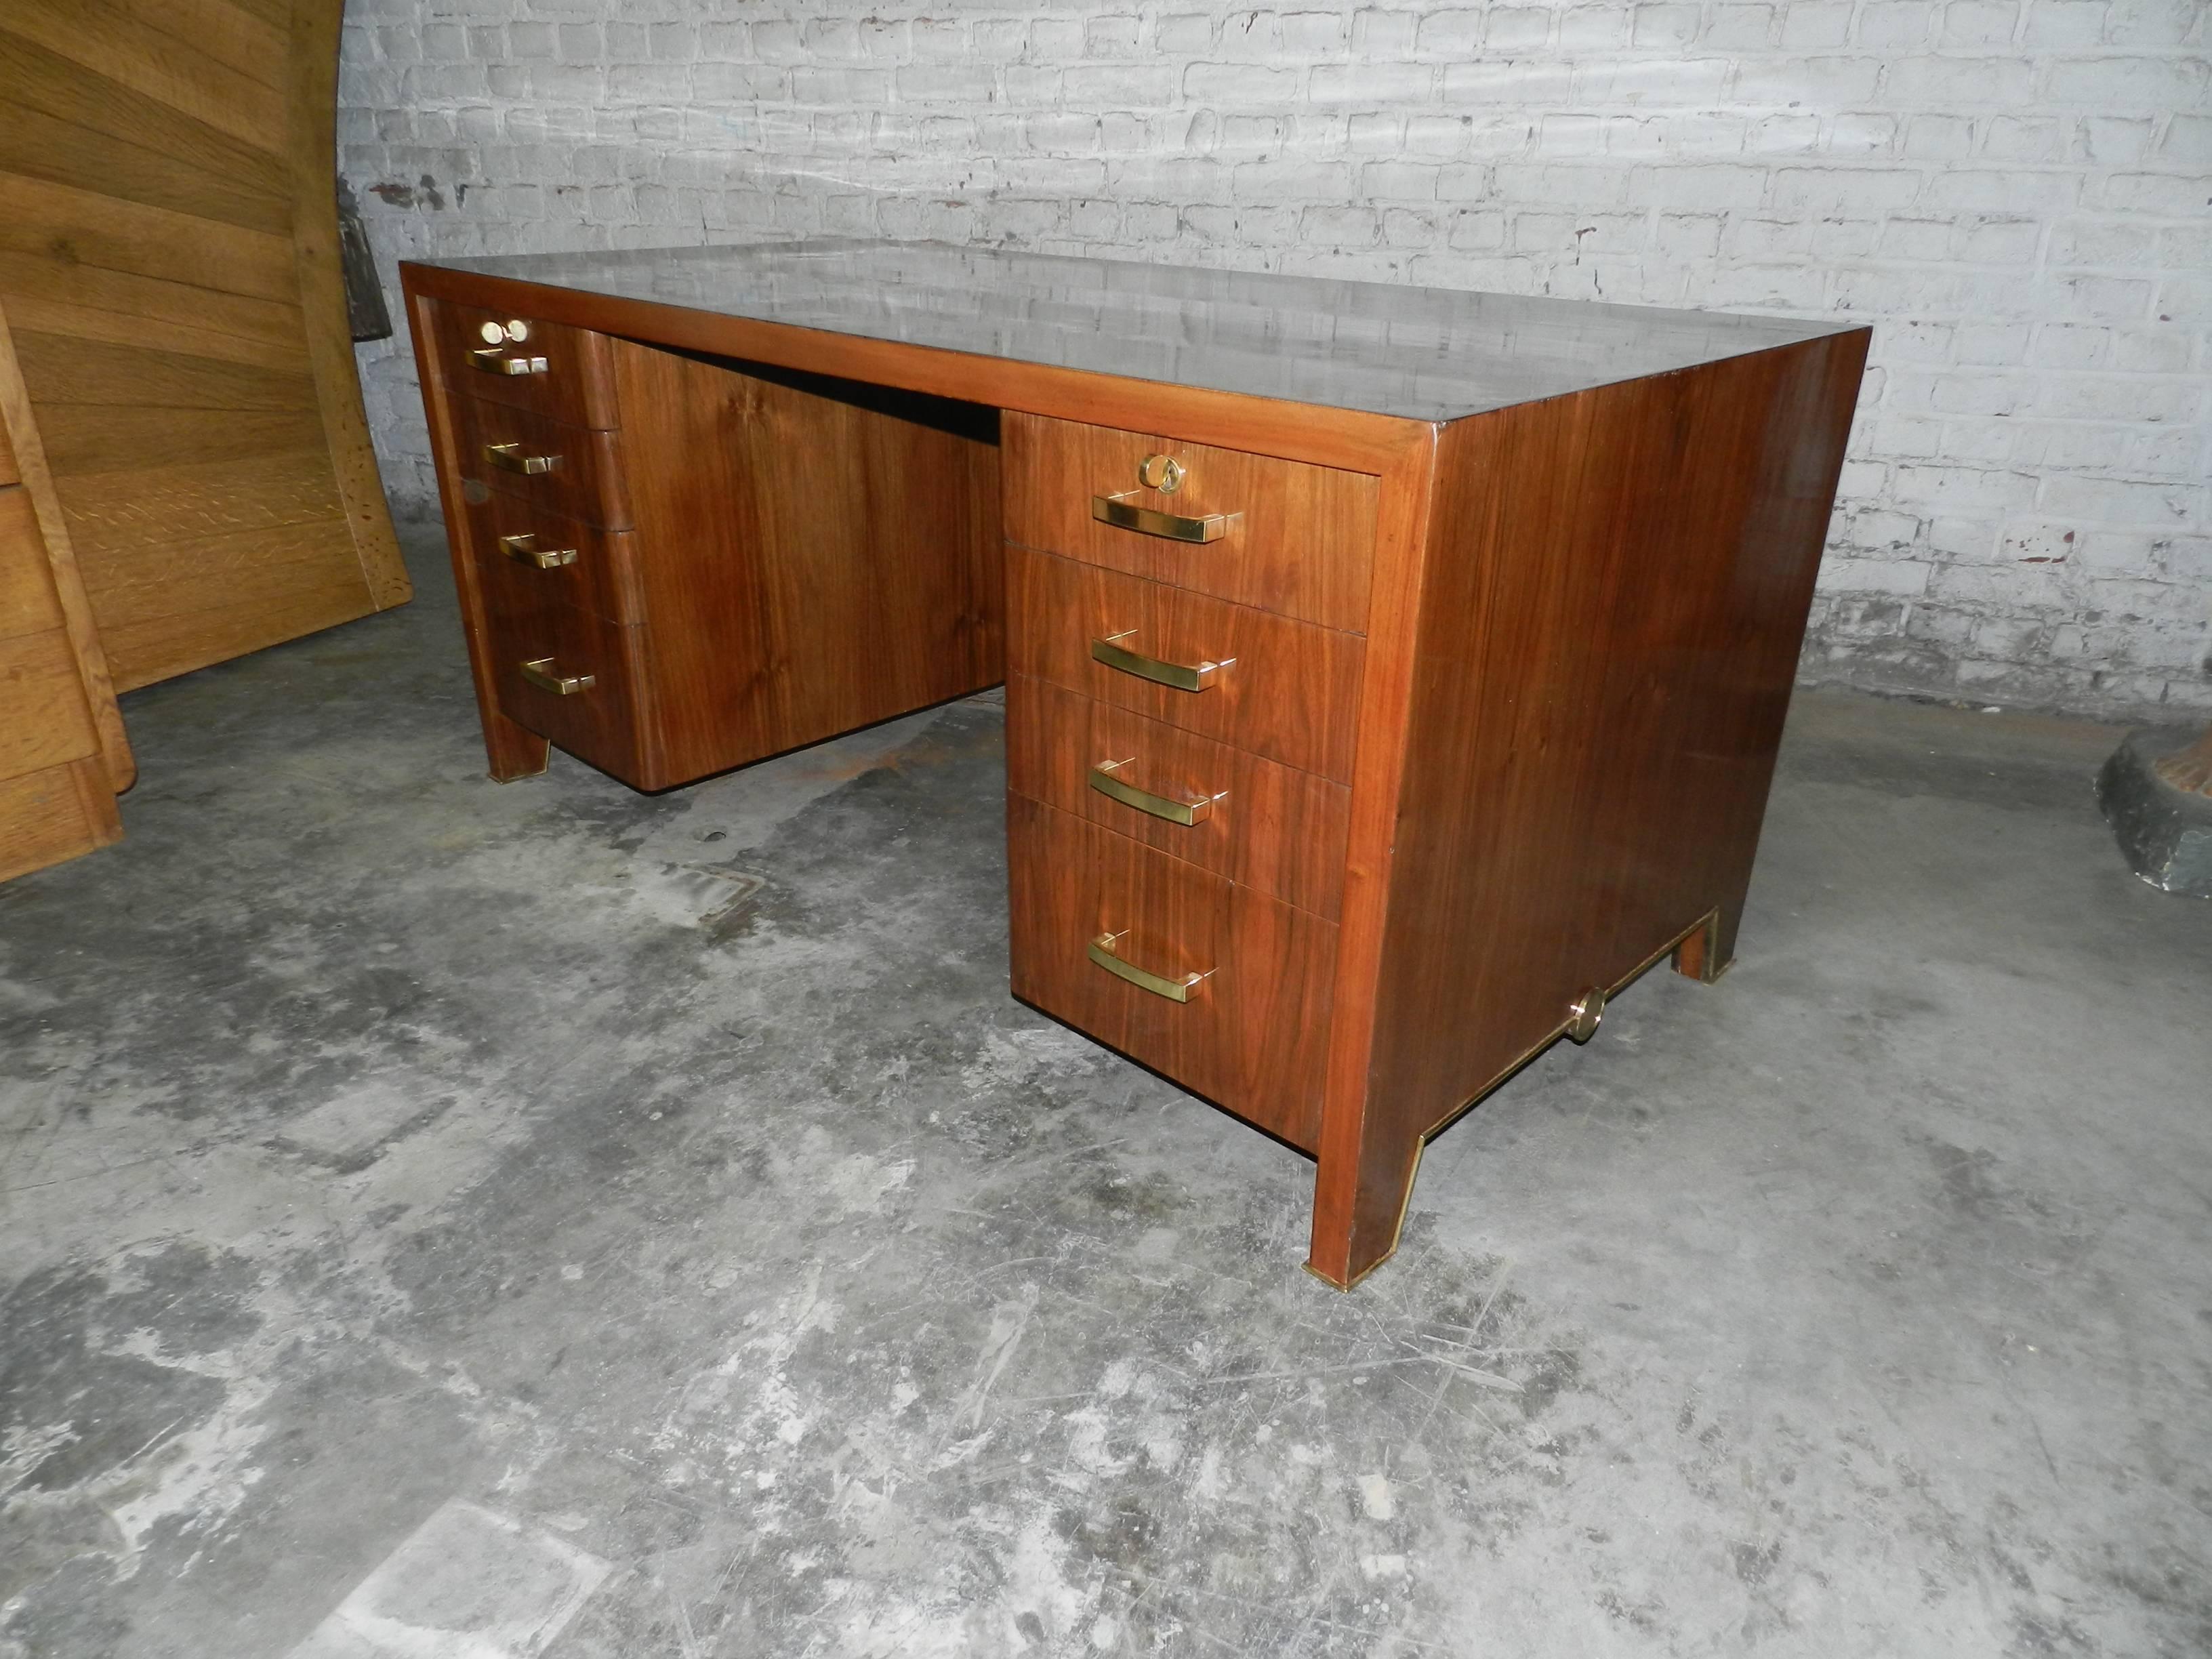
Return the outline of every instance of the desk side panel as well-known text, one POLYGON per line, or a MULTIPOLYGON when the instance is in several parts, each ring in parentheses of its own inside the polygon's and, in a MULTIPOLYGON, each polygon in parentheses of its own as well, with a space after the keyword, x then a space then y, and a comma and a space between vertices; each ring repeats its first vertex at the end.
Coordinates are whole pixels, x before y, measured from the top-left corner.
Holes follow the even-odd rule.
MULTIPOLYGON (((1869 339, 1859 331, 1476 417, 1446 428, 1425 575, 1370 1083, 1370 1136, 1429 1133, 1564 1029, 1571 1000, 1586 988, 1618 987, 1717 910, 1717 957, 1725 963, 1747 887, 1869 339)), ((1397 1194, 1373 1193, 1356 1226, 1368 1249, 1395 1233, 1397 1194)))

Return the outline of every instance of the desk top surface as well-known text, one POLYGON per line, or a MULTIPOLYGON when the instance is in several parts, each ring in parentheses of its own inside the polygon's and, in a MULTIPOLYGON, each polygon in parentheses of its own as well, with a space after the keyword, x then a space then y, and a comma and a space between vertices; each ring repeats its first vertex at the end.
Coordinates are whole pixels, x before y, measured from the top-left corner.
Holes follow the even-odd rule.
POLYGON ((879 340, 1422 421, 1442 421, 1847 331, 1856 325, 1608 304, 917 243, 840 240, 519 255, 419 262, 444 269, 879 340))

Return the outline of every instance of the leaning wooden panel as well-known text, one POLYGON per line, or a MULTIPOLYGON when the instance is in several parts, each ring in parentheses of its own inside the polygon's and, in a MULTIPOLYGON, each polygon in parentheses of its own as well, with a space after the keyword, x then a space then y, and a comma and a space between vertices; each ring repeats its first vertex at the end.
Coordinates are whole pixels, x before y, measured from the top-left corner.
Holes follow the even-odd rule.
POLYGON ((409 592, 368 442, 338 276, 334 191, 334 94, 340 0, 282 0, 242 10, 228 0, 180 0, 168 6, 53 0, 0 11, 0 289, 33 340, 25 354, 29 396, 46 428, 65 514, 88 544, 87 586, 117 684, 128 689, 404 601, 409 592), (174 523, 110 504, 155 496, 180 472, 198 472, 191 522, 174 523), (289 533, 217 544, 209 530, 229 523, 285 527, 289 533), (283 457, 278 503, 257 501, 257 464, 283 457))
MULTIPOLYGON (((18 635, 58 626, 66 645, 85 710, 96 738, 97 757, 110 795, 130 788, 136 776, 136 765, 125 737, 106 655, 15 352, 7 309, 0 305, 0 449, 7 458, 0 471, 15 487, 7 513, 0 513, 0 561, 11 573, 0 585, 13 597, 0 607, 9 619, 5 631, 18 635)), ((93 818, 102 823, 113 819, 112 803, 93 818)))

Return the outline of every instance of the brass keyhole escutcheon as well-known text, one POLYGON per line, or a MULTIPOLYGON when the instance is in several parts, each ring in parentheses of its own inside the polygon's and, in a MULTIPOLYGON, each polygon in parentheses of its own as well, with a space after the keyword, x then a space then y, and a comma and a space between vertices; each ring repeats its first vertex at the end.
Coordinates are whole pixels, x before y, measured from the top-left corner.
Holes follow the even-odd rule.
POLYGON ((1166 494, 1172 494, 1178 489, 1186 475, 1186 469, 1179 460, 1164 454, 1156 453, 1146 456, 1137 471, 1139 481, 1145 487, 1166 494))

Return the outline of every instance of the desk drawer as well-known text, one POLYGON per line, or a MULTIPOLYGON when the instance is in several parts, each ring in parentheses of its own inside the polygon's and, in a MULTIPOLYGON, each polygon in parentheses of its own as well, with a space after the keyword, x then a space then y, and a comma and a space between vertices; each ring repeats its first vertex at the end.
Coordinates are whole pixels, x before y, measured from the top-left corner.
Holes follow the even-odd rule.
POLYGON ((1338 915, 1348 828, 1349 791, 1344 786, 1023 675, 1013 675, 1006 686, 1008 788, 1334 921, 1338 915))
POLYGON ((463 480, 478 482, 496 491, 599 527, 617 530, 630 528, 631 516, 617 433, 561 424, 528 410, 468 398, 453 398, 463 480))
POLYGON ((602 428, 619 426, 605 336, 450 301, 436 301, 435 348, 451 392, 527 409, 568 424, 602 428), (483 336, 487 324, 500 331, 495 344, 483 336), (508 337, 518 324, 526 337, 518 342, 508 337))
POLYGON ((638 623, 646 620, 638 586, 635 532, 608 532, 518 496, 487 489, 468 507, 470 543, 478 556, 489 604, 492 592, 519 590, 618 623, 638 623))
POLYGON ((1314 916, 1015 793, 1008 798, 1013 994, 1303 1148, 1317 1146, 1337 928, 1314 916), (1130 981, 1094 959, 1092 946, 1111 935, 1110 958, 1170 985, 1190 975, 1205 975, 1180 1003, 1130 981))
POLYGON ((1370 476, 1134 433, 1009 412, 1001 425, 1006 535, 1013 542, 1339 629, 1364 631, 1378 496, 1377 480, 1370 476), (1146 488, 1139 474, 1150 461, 1153 479, 1175 489, 1146 488), (1133 526, 1101 521, 1100 510, 1136 520, 1133 526), (1161 459, 1181 470, 1173 479, 1162 476, 1161 459), (1206 543, 1181 538, 1203 533, 1218 538, 1206 543))
POLYGON ((1352 762, 1364 640, 1356 635, 1328 629, 1076 562, 1010 546, 1007 553, 1010 669, 1298 769, 1348 783, 1352 762), (1158 664, 1192 670, 1218 664, 1200 690, 1181 690, 1099 660, 1094 652, 1101 647, 1158 664))
MULTIPOLYGON (((620 625, 558 602, 517 578, 528 574, 519 568, 487 590, 483 632, 500 708, 511 720, 638 788, 662 787, 649 773, 641 694, 644 659, 643 629, 620 625)), ((478 554, 480 574, 494 575, 492 557, 478 554)))

